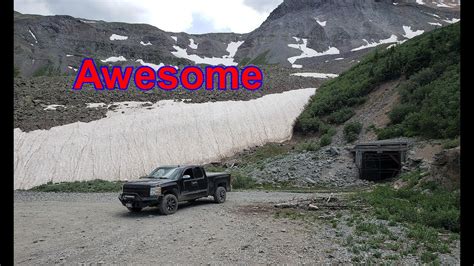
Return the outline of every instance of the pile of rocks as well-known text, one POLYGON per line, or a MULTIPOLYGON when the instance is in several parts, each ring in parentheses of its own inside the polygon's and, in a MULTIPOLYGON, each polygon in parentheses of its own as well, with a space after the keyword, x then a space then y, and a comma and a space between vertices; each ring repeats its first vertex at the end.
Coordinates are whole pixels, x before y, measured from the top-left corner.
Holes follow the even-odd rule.
POLYGON ((269 183, 274 184, 283 183, 295 186, 304 187, 313 186, 336 187, 351 187, 368 185, 369 181, 359 179, 357 170, 352 157, 347 147, 339 147, 334 146, 327 147, 315 152, 305 151, 307 152, 293 152, 280 156, 267 159, 262 162, 256 167, 247 167, 243 169, 247 175, 255 179, 259 183, 269 183))

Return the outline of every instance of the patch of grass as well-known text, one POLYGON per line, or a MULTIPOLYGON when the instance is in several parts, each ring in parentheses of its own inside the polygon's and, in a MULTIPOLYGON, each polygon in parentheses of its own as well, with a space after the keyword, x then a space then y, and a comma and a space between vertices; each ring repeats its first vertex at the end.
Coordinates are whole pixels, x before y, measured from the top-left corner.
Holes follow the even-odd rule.
POLYGON ((424 263, 432 263, 436 262, 439 266, 439 259, 437 254, 429 252, 423 252, 420 258, 423 264, 424 263))
POLYGON ((366 222, 364 222, 356 225, 355 229, 355 233, 359 235, 362 234, 366 233, 369 234, 375 234, 378 232, 378 228, 375 224, 366 222))
POLYGON ((449 191, 439 188, 434 193, 426 194, 412 188, 402 188, 398 190, 385 185, 375 187, 373 191, 362 193, 364 198, 370 205, 374 207, 374 212, 377 218, 402 223, 419 224, 439 229, 449 230, 458 234, 460 227, 460 222, 459 218, 460 212, 460 195, 459 191, 449 191))
POLYGON ((247 175, 236 172, 232 173, 231 172, 232 180, 232 188, 239 189, 248 189, 255 188, 256 186, 256 181, 247 175))
POLYGON ((64 182, 58 183, 54 183, 50 182, 30 189, 31 191, 46 192, 77 192, 81 193, 104 192, 119 192, 122 188, 123 182, 114 182, 95 179, 97 180, 85 181, 64 182))
POLYGON ((239 64, 239 66, 254 65, 263 65, 267 64, 266 59, 267 54, 271 51, 269 50, 266 51, 258 55, 254 58, 252 59, 248 58, 244 58, 239 64))
POLYGON ((421 171, 417 170, 409 172, 408 172, 401 175, 399 177, 402 181, 406 182, 405 189, 410 189, 417 185, 423 176, 423 174, 421 171))
MULTIPOLYGON (((365 203, 372 207, 368 213, 378 219, 387 220, 389 226, 402 225, 406 231, 400 236, 393 232, 383 223, 374 223, 358 219, 360 215, 355 212, 347 224, 355 224, 354 235, 361 236, 365 244, 374 250, 387 249, 398 253, 397 256, 404 256, 411 254, 418 256, 423 263, 438 263, 438 253, 450 253, 449 243, 459 238, 460 222, 460 213, 459 190, 449 191, 437 184, 423 181, 423 173, 419 171, 404 173, 400 178, 407 183, 404 187, 396 189, 387 184, 375 186, 371 191, 364 191, 354 194, 352 199, 365 203), (406 238, 406 244, 399 241, 406 238)), ((352 240, 356 243, 362 240, 352 240)))
POLYGON ((298 144, 296 148, 301 151, 318 151, 321 147, 320 142, 316 141, 317 140, 313 140, 309 139, 311 140, 305 140, 305 141, 298 144))
POLYGON ((460 145, 460 139, 461 138, 457 137, 453 139, 448 139, 443 141, 442 145, 443 149, 449 149, 454 148, 460 145))
POLYGON ((268 143, 255 149, 254 152, 248 154, 244 154, 242 157, 242 162, 244 165, 248 164, 252 164, 256 162, 261 162, 266 159, 269 158, 276 157, 283 154, 287 153, 289 149, 287 146, 276 143, 268 143))

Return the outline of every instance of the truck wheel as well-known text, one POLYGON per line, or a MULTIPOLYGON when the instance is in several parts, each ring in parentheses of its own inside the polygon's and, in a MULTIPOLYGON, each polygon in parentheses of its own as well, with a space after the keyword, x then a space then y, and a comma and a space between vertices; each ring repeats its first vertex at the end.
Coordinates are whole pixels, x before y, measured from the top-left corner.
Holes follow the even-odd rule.
POLYGON ((165 215, 167 215, 172 214, 176 212, 178 208, 178 201, 175 195, 171 194, 168 194, 163 197, 163 198, 160 205, 160 212, 165 215))
POLYGON ((221 203, 225 202, 226 198, 226 189, 224 187, 220 186, 216 189, 214 196, 214 201, 217 203, 221 203))
POLYGON ((127 209, 131 212, 140 212, 142 209, 143 208, 137 207, 127 207, 127 209))

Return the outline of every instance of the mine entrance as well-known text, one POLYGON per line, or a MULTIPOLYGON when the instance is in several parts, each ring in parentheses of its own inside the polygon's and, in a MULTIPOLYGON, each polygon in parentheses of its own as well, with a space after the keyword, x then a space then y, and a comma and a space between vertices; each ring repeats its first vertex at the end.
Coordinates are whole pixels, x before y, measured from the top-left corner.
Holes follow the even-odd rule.
POLYGON ((397 176, 400 172, 406 155, 407 143, 399 141, 378 141, 374 142, 357 144, 354 150, 356 165, 359 171, 359 177, 363 179, 372 180, 381 180, 397 176))

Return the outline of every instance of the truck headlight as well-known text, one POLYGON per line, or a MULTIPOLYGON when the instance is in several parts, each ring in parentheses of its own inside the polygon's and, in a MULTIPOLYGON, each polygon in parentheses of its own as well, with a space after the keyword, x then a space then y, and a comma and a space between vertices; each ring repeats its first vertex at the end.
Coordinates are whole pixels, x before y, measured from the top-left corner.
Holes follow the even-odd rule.
POLYGON ((154 187, 150 188, 150 196, 157 196, 161 194, 161 187, 157 186, 158 187, 154 187))

